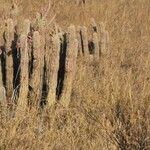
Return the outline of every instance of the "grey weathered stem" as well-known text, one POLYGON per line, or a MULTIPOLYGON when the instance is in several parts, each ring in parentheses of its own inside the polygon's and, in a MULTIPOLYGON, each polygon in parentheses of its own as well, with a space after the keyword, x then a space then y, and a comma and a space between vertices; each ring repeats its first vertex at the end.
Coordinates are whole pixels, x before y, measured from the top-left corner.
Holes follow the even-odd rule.
POLYGON ((98 30, 97 25, 94 18, 91 18, 91 24, 92 32, 98 32, 98 30))
POLYGON ((84 25, 84 28, 83 26, 81 32, 83 45, 82 46, 84 55, 87 59, 89 57, 89 53, 88 42, 88 38, 87 29, 84 25))
POLYGON ((68 107, 69 103, 70 103, 72 90, 73 82, 75 74, 76 68, 76 64, 78 49, 78 39, 77 41, 76 36, 75 32, 76 34, 75 28, 74 26, 70 26, 68 30, 69 30, 68 41, 68 43, 66 55, 65 74, 65 75, 63 87, 62 93, 61 97, 60 102, 64 107, 68 107))
POLYGON ((100 44, 101 50, 101 54, 106 54, 107 50, 106 49, 106 35, 105 26, 103 22, 101 23, 100 24, 100 44))
POLYGON ((109 32, 107 31, 105 32, 106 36, 106 46, 107 54, 110 54, 110 43, 109 32))
POLYGON ((28 100, 27 96, 28 98, 28 86, 29 82, 28 78, 29 80, 28 73, 29 75, 28 70, 28 64, 29 60, 28 53, 27 36, 28 35, 22 34, 20 38, 20 43, 21 57, 21 61, 20 65, 21 69, 20 84, 20 90, 18 102, 17 112, 20 113, 21 110, 23 114, 24 113, 27 107, 28 100))
POLYGON ((81 32, 81 27, 79 25, 77 28, 77 38, 79 43, 78 46, 78 52, 79 56, 82 56, 83 55, 82 46, 82 41, 81 37, 82 39, 81 32))
POLYGON ((5 42, 6 56, 6 82, 7 96, 10 101, 13 91, 13 65, 12 50, 12 42, 14 39, 14 29, 13 20, 11 19, 7 19, 6 24, 5 38, 5 42))
POLYGON ((2 76, 1 63, 0 61, 0 104, 1 104, 3 105, 1 106, 6 105, 6 91, 3 85, 2 76))
POLYGON ((53 45, 52 47, 49 55, 50 55, 49 67, 50 71, 49 76, 50 76, 49 83, 48 101, 48 106, 53 106, 51 105, 55 104, 56 100, 56 96, 57 80, 58 76, 59 64, 60 46, 60 40, 58 36, 59 35, 55 35, 52 39, 52 45, 53 45))
POLYGON ((27 37, 29 32, 30 32, 30 21, 26 19, 25 19, 23 23, 22 30, 23 28, 22 33, 20 37, 20 46, 21 58, 20 69, 21 67, 20 82, 20 91, 19 95, 17 111, 20 111, 25 112, 26 108, 27 108, 28 100, 28 93, 29 89, 28 91, 29 79, 29 54, 28 41, 27 37))
POLYGON ((99 59, 100 55, 100 51, 99 42, 98 35, 95 31, 93 34, 93 36, 94 50, 94 58, 97 62, 99 59))
POLYGON ((42 46, 41 37, 38 31, 35 31, 33 34, 33 72, 31 76, 30 85, 32 89, 31 98, 33 105, 37 107, 39 105, 41 97, 42 91, 42 86, 43 74, 43 70, 44 62, 43 64, 44 58, 44 51, 42 46))

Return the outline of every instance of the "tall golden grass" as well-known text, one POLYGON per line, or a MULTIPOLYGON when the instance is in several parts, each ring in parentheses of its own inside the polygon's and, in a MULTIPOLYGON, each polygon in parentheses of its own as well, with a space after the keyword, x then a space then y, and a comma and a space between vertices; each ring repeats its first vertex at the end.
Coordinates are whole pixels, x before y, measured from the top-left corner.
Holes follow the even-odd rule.
MULTIPOLYGON (((68 150, 73 149, 95 149, 93 150, 102 149, 107 150, 111 149, 132 150, 146 150, 150 149, 150 121, 149 117, 150 95, 150 54, 149 50, 150 36, 150 21, 149 17, 150 9, 150 0, 104 0, 95 0, 89 1, 84 5, 76 5, 73 3, 53 0, 54 7, 51 13, 48 17, 51 18, 53 14, 57 14, 55 20, 58 24, 64 28, 66 28, 71 24, 78 26, 88 26, 91 18, 95 18, 96 23, 104 22, 109 33, 110 39, 109 53, 101 55, 98 62, 93 61, 93 59, 86 60, 84 56, 77 59, 77 63, 76 70, 71 97, 71 101, 69 107, 65 108, 60 105, 39 111, 32 109, 26 113, 23 117, 13 117, 12 115, 8 115, 6 107, 0 104, 0 149, 19 149, 34 149, 51 149, 55 150, 60 149, 68 150)), ((45 8, 47 1, 23 1, 19 4, 22 9, 18 18, 29 17, 31 12, 40 11, 42 7, 45 8)), ((1 0, 0 3, 2 17, 0 21, 2 25, 0 27, 3 32, 3 16, 7 15, 7 10, 10 5, 10 1, 6 0, 5 1, 1 0)), ((0 38, 1 45, 4 42, 0 38)))

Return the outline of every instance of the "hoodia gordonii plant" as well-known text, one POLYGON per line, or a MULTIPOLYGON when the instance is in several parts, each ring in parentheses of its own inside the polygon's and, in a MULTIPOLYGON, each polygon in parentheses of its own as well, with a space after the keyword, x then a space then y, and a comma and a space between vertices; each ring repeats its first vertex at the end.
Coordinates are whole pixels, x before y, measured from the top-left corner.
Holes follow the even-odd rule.
POLYGON ((6 91, 3 85, 2 76, 1 64, 1 60, 0 62, 0 104, 3 105, 1 106, 6 105, 6 91))
POLYGON ((77 38, 79 43, 78 46, 78 55, 81 56, 83 55, 83 50, 82 52, 83 48, 82 43, 83 40, 82 39, 82 34, 81 36, 82 32, 82 30, 81 32, 82 28, 83 27, 79 26, 77 28, 77 38))
POLYGON ((106 36, 106 46, 107 54, 110 54, 110 39, 109 32, 107 31, 105 32, 106 36))
POLYGON ((92 32, 98 32, 98 28, 94 18, 91 18, 90 23, 90 27, 91 25, 92 32))
POLYGON ((17 106, 18 111, 20 110, 24 111, 27 107, 28 99, 28 91, 29 77, 29 73, 28 72, 29 70, 28 66, 29 66, 28 62, 29 64, 28 48, 27 36, 30 31, 30 21, 28 20, 24 20, 22 28, 23 29, 22 33, 20 37, 20 45, 21 59, 20 66, 21 70, 20 79, 20 89, 18 103, 18 108, 17 106))
MULTIPOLYGON (((45 58, 42 58, 45 59, 46 62, 47 60, 46 57, 47 58, 46 54, 47 56, 47 46, 48 48, 47 44, 48 45, 47 41, 49 40, 49 34, 47 29, 46 31, 47 27, 47 20, 45 14, 43 17, 42 13, 37 13, 36 15, 36 19, 34 23, 34 30, 39 32, 39 33, 41 36, 42 37, 40 43, 41 41, 41 46, 42 52, 45 58)), ((47 65, 47 62, 46 63, 47 65)))
POLYGON ((93 44, 94 52, 94 60, 97 61, 99 60, 100 54, 100 44, 99 33, 98 35, 99 32, 98 27, 96 23, 94 18, 91 18, 91 25, 90 23, 91 29, 92 39, 91 39, 93 44))
POLYGON ((75 26, 71 25, 68 29, 68 39, 66 55, 65 70, 65 75, 64 79, 63 88, 60 100, 60 102, 64 107, 68 107, 69 103, 70 103, 72 90, 74 76, 75 76, 76 67, 76 63, 78 50, 78 40, 76 38, 76 33, 75 26))
POLYGON ((103 22, 101 22, 99 26, 100 28, 100 46, 101 54, 107 54, 108 52, 109 39, 109 35, 107 31, 105 30, 105 26, 103 22))
POLYGON ((89 53, 88 40, 88 36, 87 29, 84 25, 81 29, 81 33, 82 47, 82 51, 85 57, 88 58, 89 57, 89 53))
POLYGON ((46 26, 47 20, 44 16, 43 17, 41 13, 37 13, 36 15, 36 19, 35 19, 33 27, 35 31, 39 31, 40 35, 42 35, 43 38, 41 39, 45 40, 46 28, 47 24, 46 26))
POLYGON ((98 33, 96 32, 93 33, 93 37, 94 51, 94 60, 97 61, 99 60, 100 54, 100 49, 99 44, 98 33))
POLYGON ((21 28, 22 32, 21 30, 22 34, 23 34, 27 36, 27 41, 28 39, 27 43, 28 41, 28 48, 29 60, 31 63, 32 55, 32 36, 31 25, 31 21, 29 19, 25 19, 23 22, 23 25, 21 26, 22 30, 21 28))
POLYGON ((40 106, 39 105, 42 93, 42 86, 43 74, 43 70, 44 62, 43 64, 44 58, 44 50, 42 49, 43 47, 41 41, 41 37, 38 31, 35 31, 33 34, 33 68, 30 81, 30 85, 32 89, 30 93, 31 100, 32 100, 31 104, 36 107, 40 106))
POLYGON ((50 51, 49 58, 50 56, 49 65, 49 70, 50 68, 49 77, 50 75, 49 80, 49 85, 48 100, 48 106, 53 106, 51 105, 55 104, 56 100, 56 96, 57 80, 58 76, 59 64, 60 46, 60 39, 58 35, 56 33, 52 39, 52 47, 50 51))
POLYGON ((107 30, 105 29, 105 25, 102 21, 99 25, 99 27, 96 23, 94 19, 95 18, 91 18, 91 22, 90 24, 91 30, 90 30, 92 34, 92 40, 94 48, 94 53, 95 57, 99 57, 101 54, 105 54, 104 55, 109 53, 109 34, 107 30), (97 56, 95 55, 100 54, 97 56))
POLYGON ((13 20, 11 19, 7 19, 6 22, 6 26, 4 36, 5 43, 3 44, 5 44, 6 58, 6 84, 7 96, 9 100, 10 101, 13 91, 13 64, 12 49, 12 43, 14 39, 14 29, 13 20))

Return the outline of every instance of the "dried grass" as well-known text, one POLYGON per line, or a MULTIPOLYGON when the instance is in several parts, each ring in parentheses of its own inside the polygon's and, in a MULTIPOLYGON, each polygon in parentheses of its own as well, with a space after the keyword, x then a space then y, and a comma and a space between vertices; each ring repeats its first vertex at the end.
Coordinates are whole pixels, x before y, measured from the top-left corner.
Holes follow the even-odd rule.
MULTIPOLYGON (((149 8, 150 2, 147 0, 139 1, 141 0, 133 1, 129 0, 123 1, 114 0, 110 1, 92 0, 94 1, 88 1, 84 7, 80 6, 73 6, 75 4, 62 2, 61 6, 66 9, 59 9, 56 19, 61 26, 67 27, 70 23, 87 26, 89 18, 95 18, 96 22, 103 22, 106 24, 106 28, 110 35, 109 44, 110 42, 109 53, 100 57, 99 63, 94 61, 85 61, 84 57, 78 57, 77 62, 75 78, 73 84, 70 104, 67 108, 57 105, 57 107, 46 110, 43 112, 37 113, 37 111, 32 110, 21 119, 7 117, 0 107, 0 149, 55 149, 100 149, 105 150, 114 149, 131 150, 143 149, 147 150, 150 149, 149 131, 150 131, 149 113, 150 85, 149 79, 150 73, 150 61, 149 44, 150 30, 149 26, 150 22, 149 15, 149 8)), ((41 4, 39 0, 35 5, 34 10, 38 8, 41 4)), ((27 16, 27 11, 24 12, 27 16)), ((28 7, 23 9, 27 10, 28 7)), ((32 0, 32 6, 34 4, 32 0)))

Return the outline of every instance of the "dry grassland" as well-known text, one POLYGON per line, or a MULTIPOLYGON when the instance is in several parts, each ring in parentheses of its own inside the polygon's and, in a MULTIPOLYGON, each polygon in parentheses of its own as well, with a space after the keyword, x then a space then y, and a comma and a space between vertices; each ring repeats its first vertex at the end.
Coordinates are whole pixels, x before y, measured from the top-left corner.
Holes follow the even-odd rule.
MULTIPOLYGON (((92 17, 98 23, 103 22, 106 26, 110 38, 109 49, 109 53, 100 55, 99 62, 91 60, 86 61, 86 57, 77 57, 75 77, 73 81, 73 87, 71 93, 71 101, 68 107, 63 107, 60 103, 48 109, 37 110, 33 108, 20 117, 15 117, 9 114, 2 104, 0 110, 0 150, 88 150, 115 150, 119 149, 124 150, 150 150, 150 61, 150 0, 90 0, 85 4, 76 5, 73 1, 57 0, 52 0, 52 7, 47 17, 50 19, 56 14, 55 20, 65 31, 71 23, 76 26, 87 26, 88 28, 92 17)), ((32 19, 35 16, 36 12, 45 11, 48 1, 38 0, 23 0, 18 3, 20 9, 18 21, 24 18, 32 19)), ((4 21, 7 16, 8 11, 11 5, 10 0, 0 0, 0 31, 1 35, 0 40, 2 44, 2 34, 4 30, 4 21)))

